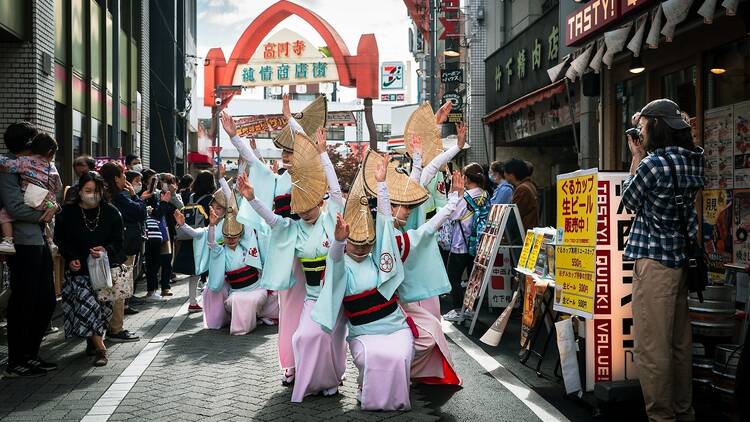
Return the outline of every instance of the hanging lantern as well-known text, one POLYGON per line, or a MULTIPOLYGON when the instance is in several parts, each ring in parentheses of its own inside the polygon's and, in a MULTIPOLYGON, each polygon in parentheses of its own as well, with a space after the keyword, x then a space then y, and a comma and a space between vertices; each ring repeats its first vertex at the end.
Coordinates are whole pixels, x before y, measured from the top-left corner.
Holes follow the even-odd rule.
POLYGON ((601 70, 602 60, 603 56, 605 52, 605 44, 603 39, 597 40, 597 50, 589 65, 590 68, 593 69, 596 74, 599 74, 601 70))
POLYGON ((607 49, 602 59, 602 60, 607 66, 610 70, 615 54, 623 50, 632 26, 632 22, 628 22, 628 23, 615 30, 604 33, 604 39, 607 49))
POLYGON ((650 29, 646 39, 646 43, 650 49, 657 49, 660 39, 660 35, 662 16, 662 5, 660 4, 652 10, 652 21, 650 29))
POLYGON ((560 63, 551 68, 547 70, 548 75, 552 83, 559 80, 562 74, 562 71, 569 61, 570 59, 570 54, 564 57, 560 63))
POLYGON ((582 76, 588 64, 593 50, 594 44, 592 43, 575 59, 571 63, 571 65, 565 75, 571 82, 574 82, 577 77, 582 76))
POLYGON ((691 5, 694 0, 668 0, 662 3, 662 7, 666 21, 661 33, 666 37, 666 42, 672 42, 676 26, 687 18, 691 5))
POLYGON ((635 57, 639 56, 642 47, 645 30, 646 22, 649 15, 645 13, 636 20, 636 30, 634 35, 627 45, 627 49, 631 51, 635 57))

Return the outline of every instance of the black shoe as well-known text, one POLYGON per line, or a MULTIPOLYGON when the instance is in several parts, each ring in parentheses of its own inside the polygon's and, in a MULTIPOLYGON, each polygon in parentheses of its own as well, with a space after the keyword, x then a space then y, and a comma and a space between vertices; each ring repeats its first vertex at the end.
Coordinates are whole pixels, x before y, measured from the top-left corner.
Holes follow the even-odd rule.
POLYGON ((27 362, 27 366, 35 367, 36 368, 41 369, 47 372, 53 371, 58 369, 58 365, 54 363, 44 361, 44 360, 37 356, 37 357, 33 359, 29 359, 27 362))
POLYGON ((114 334, 107 334, 107 338, 109 341, 118 343, 123 342, 136 342, 140 340, 140 337, 130 333, 128 330, 122 330, 121 332, 114 334))
POLYGON ((85 352, 87 356, 92 356, 96 355, 97 350, 95 346, 94 345, 89 343, 90 344, 87 344, 86 350, 85 352))
POLYGON ((126 315, 134 315, 139 313, 139 311, 129 306, 125 308, 124 313, 126 315))
POLYGON ((44 376, 48 373, 45 370, 31 366, 27 365, 16 364, 8 363, 4 372, 3 375, 4 378, 35 378, 44 376))

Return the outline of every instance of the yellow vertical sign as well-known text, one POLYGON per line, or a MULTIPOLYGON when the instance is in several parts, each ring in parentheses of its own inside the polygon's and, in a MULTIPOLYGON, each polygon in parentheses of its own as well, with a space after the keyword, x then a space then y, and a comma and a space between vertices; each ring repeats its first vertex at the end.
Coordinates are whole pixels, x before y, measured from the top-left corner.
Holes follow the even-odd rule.
POLYGON ((556 258, 555 279, 556 287, 554 309, 586 318, 592 318, 595 295, 596 245, 597 223, 597 203, 598 181, 596 169, 590 169, 557 176, 557 219, 558 245, 556 249, 556 258))
POLYGON ((558 233, 562 233, 562 243, 567 245, 590 246, 595 246, 596 241, 597 191, 597 173, 595 168, 557 176, 557 225, 558 233))

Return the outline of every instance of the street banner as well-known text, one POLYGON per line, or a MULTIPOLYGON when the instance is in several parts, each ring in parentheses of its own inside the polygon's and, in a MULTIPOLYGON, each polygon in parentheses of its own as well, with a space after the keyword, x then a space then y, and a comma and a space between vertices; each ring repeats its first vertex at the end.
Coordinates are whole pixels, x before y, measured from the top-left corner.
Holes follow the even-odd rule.
POLYGON ((511 249, 507 247, 501 246, 498 250, 490 276, 490 282, 488 286, 488 294, 489 306, 493 308, 503 308, 507 307, 511 300, 513 293, 511 284, 512 274, 512 266, 511 249))
MULTIPOLYGON (((237 128, 237 135, 240 137, 254 137, 259 134, 277 131, 281 130, 287 123, 287 121, 283 114, 264 114, 260 115, 248 115, 234 116, 233 119, 237 128)), ((352 126, 356 125, 356 120, 352 111, 333 111, 327 113, 327 126, 352 126)))
MULTIPOLYGON (((633 261, 624 261, 623 254, 628 235, 634 216, 627 211, 621 202, 623 181, 629 174, 619 173, 599 172, 598 183, 597 243, 595 255, 596 268, 595 287, 596 295, 593 310, 593 318, 586 320, 586 391, 592 391, 595 384, 599 382, 637 379, 637 373, 634 361, 634 332, 631 303, 632 301, 633 261)), ((560 264, 560 257, 558 253, 558 267, 560 264)))
POLYGON ((702 194, 703 202, 703 222, 702 231, 705 251, 708 258, 709 280, 713 283, 724 283, 724 264, 732 262, 733 258, 732 249, 733 245, 732 238, 732 190, 704 190, 702 194))
POLYGON ((528 349, 530 344, 527 340, 533 329, 539 316, 541 307, 541 296, 537 294, 537 290, 533 276, 527 275, 524 281, 524 299, 520 340, 521 349, 528 349))
POLYGON ((597 169, 589 169, 557 176, 557 237, 555 275, 556 286, 554 305, 553 309, 585 318, 592 318, 595 297, 594 282, 596 268, 594 261, 597 231, 597 169))

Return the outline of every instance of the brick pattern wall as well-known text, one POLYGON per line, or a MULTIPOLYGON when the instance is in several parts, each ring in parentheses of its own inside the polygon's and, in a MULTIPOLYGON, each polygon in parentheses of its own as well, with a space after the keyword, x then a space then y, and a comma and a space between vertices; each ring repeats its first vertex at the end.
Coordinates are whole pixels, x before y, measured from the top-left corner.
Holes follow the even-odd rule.
MULTIPOLYGON (((54 108, 54 73, 47 75, 43 73, 43 52, 54 56, 55 29, 54 0, 32 0, 30 5, 32 17, 32 26, 30 39, 19 42, 0 42, 0 133, 10 124, 22 120, 27 120, 36 125, 40 130, 55 134, 54 108)), ((0 152, 7 152, 4 142, 0 137, 0 152)))
POLYGON ((151 104, 150 91, 150 61, 149 56, 150 52, 149 17, 149 0, 140 0, 140 12, 138 17, 140 30, 141 47, 139 53, 139 73, 138 90, 141 94, 142 113, 141 116, 141 146, 140 155, 144 169, 150 167, 150 108, 151 104))
POLYGON ((465 27, 467 35, 471 36, 471 43, 469 51, 470 59, 470 64, 468 96, 468 106, 469 142, 472 147, 468 150, 467 161, 488 165, 493 156, 494 145, 492 143, 492 137, 488 136, 486 141, 484 135, 484 125, 482 118, 485 114, 485 67, 484 60, 487 55, 487 31, 486 22, 480 25, 475 18, 479 8, 485 7, 486 0, 470 0, 468 16, 465 27))

